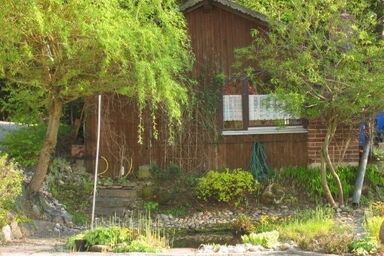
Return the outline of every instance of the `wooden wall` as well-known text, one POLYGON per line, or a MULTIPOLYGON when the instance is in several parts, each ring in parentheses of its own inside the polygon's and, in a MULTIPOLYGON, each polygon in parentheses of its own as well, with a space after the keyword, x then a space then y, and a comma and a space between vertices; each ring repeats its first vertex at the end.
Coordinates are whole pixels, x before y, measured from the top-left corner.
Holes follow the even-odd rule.
MULTIPOLYGON (((213 139, 209 132, 197 122, 189 121, 182 136, 177 137, 174 145, 169 146, 166 123, 160 120, 159 132, 160 136, 156 141, 151 134, 151 122, 146 119, 146 131, 143 139, 143 145, 138 143, 138 115, 134 100, 114 95, 105 95, 103 102, 103 113, 101 149, 101 155, 108 160, 108 170, 106 175, 118 176, 122 158, 124 158, 123 168, 136 170, 140 165, 155 163, 163 167, 170 163, 175 163, 185 170, 204 170, 224 167, 233 168, 248 168, 251 154, 251 147, 254 142, 262 142, 265 147, 269 166, 276 168, 285 166, 298 165, 305 166, 307 162, 307 134, 294 134, 223 136, 213 139)), ((204 76, 211 76, 223 72, 227 78, 233 75, 234 49, 249 45, 252 40, 250 33, 252 29, 256 28, 263 32, 267 29, 255 19, 238 14, 217 6, 211 6, 211 8, 200 8, 185 13, 193 50, 196 60, 193 72, 193 76, 198 82, 201 89, 211 86, 204 76)), ((93 168, 96 142, 96 110, 95 106, 96 98, 89 98, 87 102, 88 108, 86 146, 86 153, 88 157, 88 169, 93 168)), ((100 170, 105 170, 105 161, 101 161, 100 170)), ((198 115, 193 119, 198 120, 198 115)))

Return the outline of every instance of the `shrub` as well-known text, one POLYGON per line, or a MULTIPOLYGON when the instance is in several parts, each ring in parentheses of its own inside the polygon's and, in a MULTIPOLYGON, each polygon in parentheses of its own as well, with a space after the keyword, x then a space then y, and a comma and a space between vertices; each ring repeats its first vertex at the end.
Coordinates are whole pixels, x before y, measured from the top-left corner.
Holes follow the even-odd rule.
POLYGON ((250 232, 254 231, 255 227, 251 218, 246 215, 242 214, 240 214, 232 223, 231 225, 232 229, 236 235, 242 235, 252 233, 250 232))
POLYGON ((0 227, 7 223, 7 215, 8 211, 13 209, 15 206, 15 201, 17 197, 21 194, 22 190, 23 177, 22 172, 18 169, 14 163, 7 161, 7 157, 7 155, 0 156, 0 216, 0 227))
MULTIPOLYGON (((324 195, 321 183, 320 169, 316 168, 296 167, 288 167, 277 174, 277 180, 282 183, 299 189, 302 191, 306 191, 311 197, 316 199, 320 199, 324 197, 324 195)), ((354 186, 356 175, 356 168, 348 166, 341 166, 336 169, 343 187, 344 195, 348 196, 352 194, 354 186)), ((327 176, 328 180, 328 184, 332 194, 338 196, 338 190, 337 185, 334 179, 332 178, 330 173, 328 172, 327 176)))
POLYGON ((269 231, 271 232, 256 233, 252 233, 248 235, 241 236, 243 243, 249 243, 255 245, 260 245, 266 248, 271 248, 277 244, 278 243, 279 233, 278 231, 269 231))
POLYGON ((114 249, 115 252, 142 252, 155 253, 160 252, 165 248, 167 248, 167 241, 164 239, 158 239, 157 237, 145 236, 139 236, 139 237, 132 241, 131 243, 127 244, 123 244, 114 249))
POLYGON ((352 241, 348 246, 349 251, 355 254, 360 255, 364 255, 371 254, 377 252, 377 242, 376 240, 369 237, 366 237, 364 238, 352 241))
POLYGON ((55 198, 65 206, 66 210, 70 212, 73 216, 73 222, 76 224, 84 224, 87 220, 87 215, 86 213, 90 205, 91 200, 89 199, 92 194, 93 188, 93 181, 92 176, 83 170, 73 170, 69 162, 62 158, 55 158, 52 162, 49 168, 49 171, 46 182, 49 190, 55 198))
POLYGON ((199 179, 196 188, 198 198, 205 200, 212 199, 220 202, 233 203, 237 206, 242 202, 246 196, 255 191, 258 183, 254 179, 251 173, 241 169, 237 169, 233 170, 226 169, 221 171, 210 171, 203 177, 199 179))
POLYGON ((124 243, 128 243, 132 241, 133 235, 131 230, 127 228, 124 228, 115 226, 113 227, 100 227, 93 230, 88 231, 84 236, 84 241, 85 239, 88 246, 97 245, 107 245, 113 247, 114 247, 119 244, 124 243))
MULTIPOLYGON (((12 132, 8 133, 2 141, 0 141, 0 145, 5 153, 12 159, 22 166, 29 167, 35 166, 37 164, 40 151, 42 147, 44 141, 46 130, 46 125, 35 125, 21 128, 12 132)), ((59 132, 59 136, 63 136, 63 135, 68 133, 69 129, 67 126, 61 126, 59 132)))
POLYGON ((367 167, 366 174, 366 179, 369 184, 376 186, 384 186, 384 172, 381 168, 380 170, 377 165, 370 165, 367 167))

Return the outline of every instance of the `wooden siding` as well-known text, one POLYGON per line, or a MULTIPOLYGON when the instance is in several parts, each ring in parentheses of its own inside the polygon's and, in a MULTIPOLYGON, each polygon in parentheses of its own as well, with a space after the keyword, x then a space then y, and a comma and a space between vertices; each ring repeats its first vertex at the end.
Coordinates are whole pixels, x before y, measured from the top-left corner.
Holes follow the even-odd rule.
MULTIPOLYGON (((118 176, 122 154, 126 160, 123 165, 126 171, 131 167, 134 171, 141 165, 155 163, 163 167, 171 163, 175 163, 185 170, 202 170, 226 167, 231 168, 248 168, 252 143, 261 142, 265 146, 268 164, 275 169, 285 166, 305 166, 307 162, 307 134, 291 134, 232 136, 214 136, 195 120, 199 119, 198 114, 186 123, 183 135, 177 136, 175 144, 171 146, 167 143, 169 138, 165 121, 164 119, 158 120, 159 139, 155 140, 151 133, 151 122, 145 112, 143 118, 146 127, 142 145, 138 143, 138 115, 134 100, 114 95, 104 95, 103 100, 103 118, 101 133, 101 156, 107 160, 109 166, 105 175, 118 176)), ((202 7, 186 13, 186 17, 192 46, 196 59, 193 75, 202 90, 210 85, 207 78, 222 72, 228 77, 233 76, 234 49, 249 45, 252 40, 250 33, 252 29, 266 30, 258 22, 254 20, 213 5, 209 10, 202 7)), ((96 142, 96 97, 90 97, 87 101, 86 150, 88 169, 93 168, 96 142)), ((107 168, 103 159, 100 163, 101 172, 107 168)))
POLYGON ((266 28, 261 26, 254 20, 243 17, 219 7, 213 5, 211 9, 205 9, 201 7, 185 14, 187 20, 189 33, 194 54, 196 59, 194 71, 195 78, 199 78, 200 74, 213 74, 218 72, 222 72, 229 77, 233 74, 232 66, 234 62, 234 49, 248 46, 252 41, 251 32, 254 28, 264 32, 266 28))

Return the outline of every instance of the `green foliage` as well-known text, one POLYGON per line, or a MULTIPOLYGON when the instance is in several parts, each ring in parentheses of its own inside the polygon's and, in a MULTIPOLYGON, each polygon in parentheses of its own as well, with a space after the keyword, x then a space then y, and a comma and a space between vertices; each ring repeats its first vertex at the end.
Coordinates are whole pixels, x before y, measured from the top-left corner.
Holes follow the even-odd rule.
POLYGON ((22 191, 23 177, 22 173, 18 167, 13 163, 8 161, 6 156, 0 156, 0 216, 0 227, 7 223, 7 214, 9 210, 12 210, 15 206, 15 202, 16 198, 20 195, 22 191))
MULTIPOLYGON (((324 195, 321 182, 320 169, 316 168, 296 167, 288 167, 279 172, 276 177, 277 181, 288 186, 291 186, 304 192, 304 191, 316 200, 320 200, 324 195)), ((356 168, 347 166, 341 166, 336 169, 343 187, 344 194, 348 196, 352 194, 354 186, 356 175, 356 168)), ((333 195, 338 195, 338 189, 335 181, 329 172, 327 178, 329 187, 333 195)))
POLYGON ((279 233, 278 231, 269 231, 271 232, 256 233, 252 233, 248 235, 241 236, 243 243, 249 243, 255 245, 260 245, 266 248, 271 248, 277 244, 278 243, 279 233))
POLYGON ((129 244, 123 244, 117 247, 114 251, 117 252, 140 252, 155 253, 160 252, 166 248, 168 248, 164 240, 158 239, 154 237, 142 236, 140 236, 134 240, 129 244))
POLYGON ((128 243, 132 241, 132 233, 131 229, 114 226, 115 227, 99 227, 93 230, 88 231, 84 235, 84 241, 85 239, 88 246, 97 245, 107 245, 113 247, 121 243, 128 243))
POLYGON ((367 167, 366 174, 366 179, 370 185, 377 186, 384 186, 384 173, 383 169, 378 169, 380 168, 376 165, 370 165, 367 167))
MULTIPOLYGON (((42 96, 37 107, 44 106, 48 108, 53 96, 58 97, 65 103, 80 97, 97 93, 117 91, 121 94, 136 97, 141 110, 149 101, 154 108, 153 115, 158 107, 165 106, 171 120, 175 121, 181 115, 180 108, 186 101, 186 91, 182 83, 186 80, 180 75, 191 67, 191 57, 184 19, 175 2, 158 0, 152 1, 115 0, 96 5, 90 0, 75 2, 44 0, 35 0, 20 3, 14 0, 8 0, 3 3, 0 15, 5 18, 0 21, 0 32, 8 36, 0 38, 0 75, 13 83, 7 89, 42 96), (87 12, 78 11, 87 9, 87 12)), ((28 102, 27 97, 17 97, 28 102)), ((24 113, 27 117, 29 112, 24 113)))
POLYGON ((255 232, 278 231, 282 240, 287 240, 296 242, 300 248, 313 251, 320 251, 341 254, 347 252, 347 245, 352 241, 353 237, 350 229, 345 226, 341 226, 333 220, 334 214, 334 210, 330 208, 326 208, 316 207, 318 208, 296 212, 294 216, 280 217, 276 217, 265 215, 261 216, 255 226, 255 232))
POLYGON ((198 198, 205 200, 212 199, 219 202, 233 203, 238 206, 246 196, 255 191, 258 185, 257 181, 255 181, 251 173, 240 169, 228 170, 230 169, 226 169, 219 171, 215 171, 211 170, 204 176, 198 180, 196 187, 196 191, 198 198))
POLYGON ((155 178, 161 181, 171 179, 177 179, 181 177, 182 171, 179 166, 173 163, 171 163, 165 168, 164 169, 155 164, 152 164, 150 169, 155 178))
POLYGON ((377 252, 377 241, 369 237, 365 237, 357 240, 352 241, 348 246, 349 251, 355 254, 356 255, 366 255, 371 254, 377 252))
POLYGON ((380 228, 382 224, 384 221, 384 216, 366 216, 365 218, 364 227, 368 234, 368 236, 375 240, 378 244, 380 232, 380 228))
POLYGON ((87 249, 88 248, 93 245, 107 245, 112 250, 116 252, 158 252, 169 247, 169 242, 162 232, 157 226, 153 224, 149 214, 147 215, 138 215, 137 218, 133 216, 127 219, 125 218, 116 220, 112 219, 106 222, 101 221, 102 226, 97 227, 93 230, 89 230, 71 237, 67 241, 67 247, 73 250, 75 247, 75 240, 85 240, 87 249))
MULTIPOLYGON (((0 145, 5 153, 12 159, 13 159, 22 166, 31 167, 35 166, 38 161, 39 154, 43 144, 47 127, 43 123, 38 125, 28 126, 20 128, 7 134, 4 139, 0 141, 0 145)), ((62 125, 59 130, 59 137, 62 137, 68 134, 70 127, 62 125)))
POLYGON ((144 209, 150 212, 152 212, 158 210, 159 206, 159 203, 157 202, 151 201, 148 201, 144 202, 144 209))
POLYGON ((65 207, 73 216, 73 222, 76 224, 85 224, 87 220, 87 210, 89 209, 91 200, 89 200, 93 190, 93 180, 91 175, 84 170, 74 170, 66 159, 57 158, 52 161, 49 169, 49 173, 47 177, 47 183, 48 189, 57 200, 62 203, 65 207))

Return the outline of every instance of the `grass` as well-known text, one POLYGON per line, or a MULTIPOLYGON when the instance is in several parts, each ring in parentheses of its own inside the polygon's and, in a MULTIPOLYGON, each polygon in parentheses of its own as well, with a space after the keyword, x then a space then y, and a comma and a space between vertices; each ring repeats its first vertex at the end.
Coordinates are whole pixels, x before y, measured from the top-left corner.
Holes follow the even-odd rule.
POLYGON ((257 232, 278 231, 281 240, 286 241, 293 240, 300 248, 313 251, 318 251, 341 254, 348 251, 348 244, 353 240, 351 229, 346 226, 340 226, 334 219, 334 209, 318 207, 314 209, 297 212, 294 216, 286 218, 274 218, 267 216, 261 217, 256 227, 257 232))
POLYGON ((139 214, 136 216, 131 216, 122 220, 118 218, 101 219, 94 230, 89 230, 71 237, 67 240, 67 248, 74 250, 75 248, 75 239, 84 239, 88 248, 93 245, 105 245, 109 246, 111 251, 120 252, 160 252, 169 247, 169 240, 164 231, 157 224, 152 222, 150 215, 149 214, 139 214))
POLYGON ((384 216, 374 216, 370 217, 367 217, 365 221, 364 226, 368 234, 368 236, 374 238, 378 243, 379 241, 379 235, 381 224, 382 224, 384 220, 384 216))

